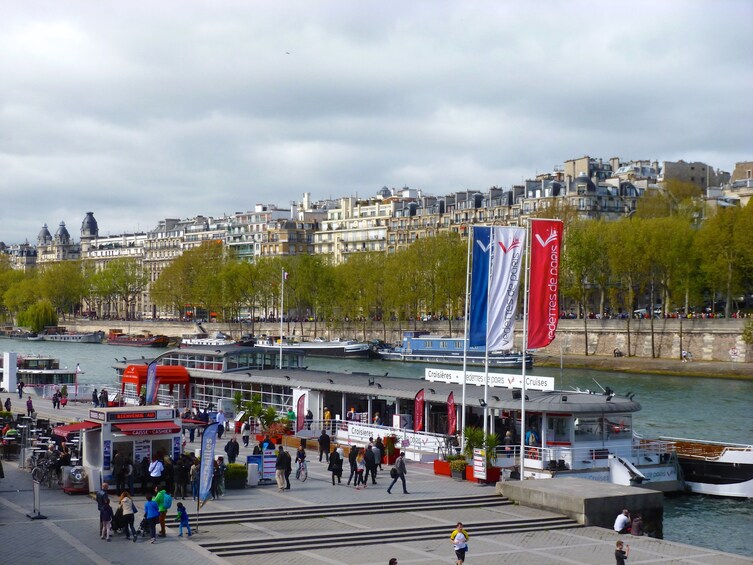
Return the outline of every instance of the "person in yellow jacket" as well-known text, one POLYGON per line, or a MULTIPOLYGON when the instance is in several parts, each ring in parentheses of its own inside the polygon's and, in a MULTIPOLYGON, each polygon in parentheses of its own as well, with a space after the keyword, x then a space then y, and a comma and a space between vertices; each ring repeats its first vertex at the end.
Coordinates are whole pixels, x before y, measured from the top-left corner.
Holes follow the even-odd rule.
POLYGON ((469 539, 469 534, 464 528, 462 522, 458 522, 455 529, 450 536, 450 540, 454 547, 457 560, 457 565, 460 565, 464 563, 465 556, 468 549, 467 543, 469 539))

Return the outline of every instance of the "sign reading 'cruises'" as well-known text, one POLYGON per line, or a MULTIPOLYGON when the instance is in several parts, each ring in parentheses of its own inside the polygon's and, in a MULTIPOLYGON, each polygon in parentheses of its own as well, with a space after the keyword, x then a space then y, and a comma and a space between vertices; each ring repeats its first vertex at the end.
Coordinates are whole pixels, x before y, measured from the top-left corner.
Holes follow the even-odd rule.
MULTIPOLYGON (((441 382, 451 384, 462 384, 463 372, 443 369, 429 368, 425 368, 425 380, 432 382, 441 382)), ((522 376, 513 374, 488 373, 488 386, 493 387, 516 388, 523 389, 523 383, 522 376)), ((526 389, 548 391, 554 390, 554 378, 529 375, 526 375, 526 389)), ((484 386, 485 374, 482 372, 466 372, 466 385, 484 386)))

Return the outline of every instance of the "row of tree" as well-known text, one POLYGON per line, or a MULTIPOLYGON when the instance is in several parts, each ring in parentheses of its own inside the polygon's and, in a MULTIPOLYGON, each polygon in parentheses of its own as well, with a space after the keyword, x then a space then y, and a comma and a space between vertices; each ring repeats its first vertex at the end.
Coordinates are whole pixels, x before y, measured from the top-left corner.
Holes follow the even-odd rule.
MULTIPOLYGON (((352 256, 344 263, 334 266, 326 256, 301 255, 269 258, 248 262, 234 258, 221 243, 207 243, 176 258, 149 288, 152 299, 163 310, 183 314, 188 306, 216 313, 221 320, 237 320, 248 313, 266 317, 279 315, 280 285, 286 272, 284 315, 300 320, 326 321, 332 330, 344 321, 396 320, 412 324, 426 315, 447 321, 449 332, 454 331, 453 322, 464 314, 466 279, 467 241, 456 234, 445 234, 416 241, 404 251, 395 254, 361 253, 352 256)), ((687 216, 631 217, 612 222, 579 219, 572 211, 549 211, 550 215, 561 216, 565 223, 561 286, 562 303, 587 317, 588 312, 631 313, 637 306, 660 305, 667 313, 724 297, 727 317, 733 310, 733 297, 750 292, 753 285, 753 206, 722 208, 698 227, 687 216)), ((0 306, 7 320, 23 320, 41 300, 48 302, 61 316, 87 308, 133 316, 138 296, 148 288, 148 276, 142 265, 134 259, 115 259, 97 273, 87 261, 57 262, 27 273, 11 269, 7 261, 0 261, 0 306)))

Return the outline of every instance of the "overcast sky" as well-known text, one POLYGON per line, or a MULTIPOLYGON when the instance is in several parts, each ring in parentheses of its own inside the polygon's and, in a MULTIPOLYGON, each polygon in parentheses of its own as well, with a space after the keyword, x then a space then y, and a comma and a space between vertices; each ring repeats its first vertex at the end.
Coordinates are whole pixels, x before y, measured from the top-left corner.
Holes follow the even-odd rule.
POLYGON ((44 222, 53 233, 62 220, 77 241, 86 211, 94 211, 102 235, 151 230, 160 219, 250 211, 258 202, 286 207, 310 191, 313 200, 350 195, 370 196, 383 186, 421 188, 427 195, 513 184, 580 156, 629 159, 698 160, 731 172, 736 161, 753 160, 753 1, 738 1, 564 2, 325 1, 28 1, 0 0, 0 242, 34 242, 44 222))

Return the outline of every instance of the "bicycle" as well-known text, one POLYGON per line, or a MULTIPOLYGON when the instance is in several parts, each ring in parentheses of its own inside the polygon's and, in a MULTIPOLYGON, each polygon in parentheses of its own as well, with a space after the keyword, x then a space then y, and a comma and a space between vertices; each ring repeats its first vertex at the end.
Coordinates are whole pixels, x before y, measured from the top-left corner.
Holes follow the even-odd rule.
POLYGON ((46 484, 48 488, 52 488, 53 484, 53 480, 56 476, 54 466, 43 460, 39 462, 39 464, 32 469, 32 476, 33 480, 42 484, 46 484))
POLYGON ((299 481, 305 482, 308 476, 307 465, 305 460, 300 461, 296 472, 296 479, 301 480, 299 481))

